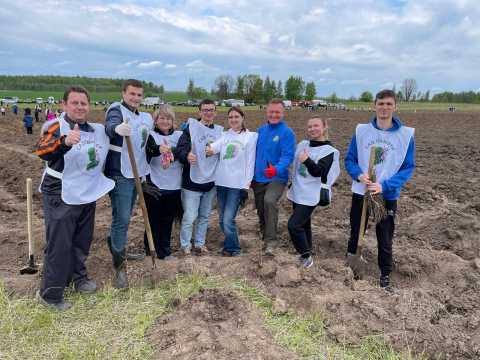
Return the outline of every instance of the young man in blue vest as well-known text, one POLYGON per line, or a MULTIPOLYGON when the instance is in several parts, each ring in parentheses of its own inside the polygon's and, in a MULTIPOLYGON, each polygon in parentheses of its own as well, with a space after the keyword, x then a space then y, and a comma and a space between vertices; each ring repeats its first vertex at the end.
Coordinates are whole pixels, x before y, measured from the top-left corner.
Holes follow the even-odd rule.
POLYGON ((112 207, 112 222, 110 234, 107 239, 108 245, 111 252, 115 271, 114 287, 121 289, 128 287, 128 283, 125 260, 135 260, 144 257, 144 254, 135 255, 125 253, 128 240, 127 235, 131 214, 137 196, 134 177, 124 137, 129 136, 131 140, 138 171, 140 177, 146 176, 150 171, 146 156, 146 145, 149 133, 153 126, 153 121, 150 114, 138 110, 144 95, 142 81, 130 79, 124 82, 122 88, 122 101, 114 103, 107 110, 105 122, 105 130, 110 140, 110 147, 105 166, 105 175, 115 181, 115 188, 109 193, 112 207))
POLYGON ((380 269, 380 287, 387 289, 391 288, 390 276, 392 269, 392 245, 395 225, 394 221, 397 208, 397 202, 402 188, 411 177, 415 168, 415 148, 414 129, 403 125, 400 120, 393 115, 396 108, 395 93, 391 90, 382 90, 376 95, 374 103, 376 115, 369 124, 359 124, 351 141, 345 160, 345 168, 353 180, 352 187, 352 205, 350 215, 351 234, 348 244, 347 258, 356 254, 361 229, 360 225, 364 194, 368 191, 373 194, 382 194, 387 212, 387 216, 376 224, 376 233, 378 245, 378 262, 380 269), (381 155, 375 165, 376 178, 373 182, 368 173, 370 150, 372 146, 381 148, 381 155))
POLYGON ((253 188, 257 212, 264 243, 264 248, 266 255, 273 255, 273 251, 278 245, 277 235, 278 215, 278 203, 288 181, 289 173, 289 167, 293 161, 295 152, 296 141, 294 132, 289 128, 284 119, 284 106, 282 100, 278 99, 272 99, 268 105, 266 111, 267 123, 258 129, 258 138, 257 143, 254 176, 251 186, 253 188))

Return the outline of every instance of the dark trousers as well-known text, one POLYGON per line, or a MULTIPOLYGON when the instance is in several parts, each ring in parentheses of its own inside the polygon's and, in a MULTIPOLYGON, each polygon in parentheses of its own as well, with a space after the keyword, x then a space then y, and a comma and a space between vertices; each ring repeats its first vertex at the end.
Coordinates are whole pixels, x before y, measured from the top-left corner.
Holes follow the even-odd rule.
POLYGON ((69 205, 63 202, 60 195, 51 195, 43 194, 43 203, 46 232, 46 247, 44 253, 43 275, 39 294, 48 302, 55 303, 63 301, 64 288, 73 281, 75 285, 79 285, 88 278, 85 263, 88 256, 93 236, 96 202, 82 205, 69 205))
POLYGON ((254 193, 256 207, 264 242, 268 245, 277 242, 278 208, 278 203, 286 185, 279 182, 259 183, 261 182, 252 181, 252 186, 254 193))
MULTIPOLYGON (((144 193, 150 223, 156 252, 158 258, 162 259, 171 254, 171 236, 174 219, 181 216, 182 209, 181 200, 181 190, 171 192, 163 192, 159 199, 156 199, 147 193, 144 193)), ((149 254, 148 242, 146 232, 144 235, 144 243, 147 254, 149 254)))
POLYGON ((27 134, 32 134, 33 132, 32 127, 26 127, 27 134))
POLYGON ((312 245, 311 214, 317 206, 310 206, 293 203, 293 212, 288 221, 288 230, 293 244, 298 253, 304 258, 307 258, 311 255, 312 245))
MULTIPOLYGON (((395 224, 394 221, 397 208, 397 200, 385 200, 385 204, 388 216, 376 224, 376 233, 378 248, 378 263, 382 275, 389 275, 392 270, 392 256, 393 252, 392 248, 395 224)), ((350 213, 350 221, 351 229, 350 238, 348 244, 348 252, 354 254, 357 252, 358 242, 360 234, 360 226, 364 195, 353 193, 352 198, 352 205, 350 213)), ((369 212, 367 208, 367 211, 364 232, 368 221, 369 212)))

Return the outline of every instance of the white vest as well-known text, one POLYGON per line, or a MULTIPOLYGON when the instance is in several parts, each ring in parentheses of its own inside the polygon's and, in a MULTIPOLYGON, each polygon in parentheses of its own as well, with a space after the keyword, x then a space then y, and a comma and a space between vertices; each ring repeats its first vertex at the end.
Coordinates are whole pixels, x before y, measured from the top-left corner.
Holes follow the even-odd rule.
POLYGON ((193 182, 200 184, 202 184, 214 181, 216 167, 219 159, 218 155, 215 155, 207 157, 205 153, 206 145, 215 141, 222 135, 223 127, 218 125, 214 125, 214 128, 210 128, 203 125, 199 120, 190 118, 188 120, 191 142, 192 153, 196 156, 197 160, 196 164, 190 166, 190 177, 193 182))
POLYGON ((221 186, 239 189, 248 189, 248 186, 252 180, 254 172, 256 145, 258 134, 247 130, 237 134, 233 129, 223 133, 221 138, 214 144, 215 152, 219 151, 219 162, 215 174, 215 184, 221 186))
POLYGON ((308 140, 303 140, 297 145, 293 169, 292 184, 290 188, 287 192, 287 198, 295 203, 310 206, 316 206, 320 200, 320 191, 322 187, 330 190, 330 201, 332 196, 332 192, 331 187, 334 183, 340 174, 339 155, 339 151, 330 145, 324 145, 316 147, 310 147, 308 140), (322 183, 321 177, 314 177, 310 175, 305 165, 299 161, 299 155, 306 149, 310 158, 316 163, 321 159, 333 153, 334 157, 333 161, 327 176, 327 184, 322 183))
MULTIPOLYGON (((80 142, 73 145, 71 149, 64 155, 64 169, 62 173, 55 171, 47 166, 44 173, 62 180, 62 190, 61 195, 62 199, 66 204, 73 205, 87 204, 95 201, 106 194, 113 189, 115 185, 114 181, 104 176, 103 171, 104 165, 109 149, 109 139, 102 124, 92 123, 88 123, 94 130, 94 132, 88 132, 80 131, 80 142)), ((62 136, 66 136, 71 130, 67 121, 60 117, 60 132, 62 136)))
MULTIPOLYGON (((382 152, 377 159, 378 163, 374 165, 374 169, 376 176, 376 182, 380 183, 388 179, 398 172, 405 159, 409 144, 411 139, 414 134, 414 128, 402 126, 396 131, 389 131, 376 129, 371 123, 367 124, 358 124, 356 130, 356 139, 358 159, 358 163, 363 173, 368 173, 368 169, 370 153, 370 148, 373 146, 383 148, 382 152)), ((352 192, 362 195, 365 194, 366 185, 357 181, 353 181, 352 186, 352 192)))
MULTIPOLYGON (((124 121, 127 120, 132 130, 130 138, 132 143, 133 151, 135 158, 138 171, 140 177, 144 176, 150 173, 150 168, 146 158, 146 153, 145 149, 149 133, 153 128, 153 121, 151 115, 145 112, 140 112, 138 115, 117 102, 112 104, 109 108, 119 106, 121 110, 124 121)), ((132 178, 134 177, 130 162, 126 141, 123 139, 122 147, 110 145, 110 150, 122 153, 121 154, 121 172, 124 177, 128 178, 132 178)))
MULTIPOLYGON (((176 190, 181 188, 182 176, 182 165, 177 160, 170 164, 170 166, 166 169, 163 168, 161 162, 161 156, 156 156, 151 159, 150 166, 150 176, 151 180, 159 189, 170 190, 176 190)), ((182 134, 182 131, 175 131, 170 135, 164 136, 152 130, 150 133, 157 145, 167 145, 172 148, 176 147, 179 139, 182 134)))

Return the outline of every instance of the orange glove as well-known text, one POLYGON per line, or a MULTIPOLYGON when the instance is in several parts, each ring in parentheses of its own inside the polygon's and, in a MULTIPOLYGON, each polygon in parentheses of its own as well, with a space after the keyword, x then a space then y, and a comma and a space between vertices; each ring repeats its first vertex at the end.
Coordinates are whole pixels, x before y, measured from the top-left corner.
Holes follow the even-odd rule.
POLYGON ((268 164, 268 166, 264 171, 264 173, 265 177, 270 178, 272 178, 276 176, 277 172, 275 167, 270 164, 268 164))

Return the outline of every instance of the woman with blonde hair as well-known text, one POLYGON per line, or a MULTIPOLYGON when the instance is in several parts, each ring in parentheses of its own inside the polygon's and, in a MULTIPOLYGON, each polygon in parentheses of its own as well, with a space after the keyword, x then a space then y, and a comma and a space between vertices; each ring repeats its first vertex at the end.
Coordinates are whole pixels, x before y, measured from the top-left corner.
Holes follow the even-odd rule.
POLYGON ((340 173, 338 150, 334 148, 328 139, 328 123, 326 119, 318 118, 313 118, 308 121, 307 133, 310 140, 303 140, 297 145, 292 176, 292 183, 287 193, 287 198, 293 202, 293 212, 288 222, 288 230, 293 244, 299 255, 299 265, 307 269, 313 265, 312 253, 312 243, 311 216, 316 206, 329 206, 331 199, 331 187, 340 173))
MULTIPOLYGON (((150 164, 151 171, 146 180, 146 186, 151 191, 145 191, 145 197, 157 258, 165 260, 175 260, 170 248, 172 228, 174 219, 182 214, 181 195, 182 165, 177 161, 176 146, 182 132, 174 130, 175 116, 172 106, 166 104, 159 107, 153 114, 154 128, 149 135, 146 148, 147 160, 150 164)), ((146 234, 144 234, 145 251, 149 254, 149 249, 146 234)))

